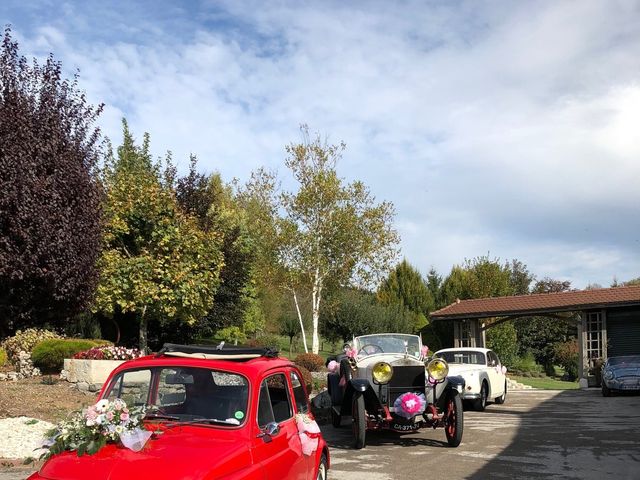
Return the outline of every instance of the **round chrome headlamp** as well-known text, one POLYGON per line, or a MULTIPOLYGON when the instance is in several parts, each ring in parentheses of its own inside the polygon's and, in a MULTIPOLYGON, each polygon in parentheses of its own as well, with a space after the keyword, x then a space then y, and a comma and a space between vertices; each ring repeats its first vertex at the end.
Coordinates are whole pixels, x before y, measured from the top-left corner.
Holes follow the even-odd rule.
POLYGON ((607 380, 612 380, 614 377, 614 373, 612 371, 608 370, 604 372, 604 378, 607 380))
POLYGON ((437 381, 441 381, 448 375, 449 369, 447 362, 443 359, 439 358, 435 358, 429 362, 426 368, 428 373, 429 377, 437 381))
POLYGON ((393 375, 393 367, 389 363, 385 362, 378 362, 373 366, 372 373, 373 378, 376 383, 380 384, 384 384, 388 383, 391 379, 393 375))

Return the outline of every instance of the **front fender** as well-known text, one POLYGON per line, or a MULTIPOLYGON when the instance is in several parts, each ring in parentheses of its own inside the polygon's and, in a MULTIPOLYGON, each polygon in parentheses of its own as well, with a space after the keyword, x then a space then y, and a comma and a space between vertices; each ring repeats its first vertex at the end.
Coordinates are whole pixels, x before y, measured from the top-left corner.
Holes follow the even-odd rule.
POLYGON ((457 376, 449 376, 448 379, 448 388, 452 388, 457 389, 459 393, 463 392, 466 385, 466 381, 465 381, 464 377, 455 375, 457 376))
POLYGON ((463 376, 454 375, 456 376, 448 376, 444 388, 438 398, 436 404, 439 410, 443 411, 446 405, 446 403, 452 392, 456 392, 461 395, 465 390, 466 382, 463 376))
POLYGON ((343 391, 339 383, 340 382, 340 378, 339 374, 335 373, 329 373, 327 376, 327 384, 328 392, 331 398, 332 406, 338 406, 342 403, 343 397, 343 391))
POLYGON ((343 415, 352 415, 352 402, 354 395, 364 395, 365 409, 371 413, 376 413, 384 408, 383 407, 379 400, 379 399, 369 381, 365 379, 351 379, 347 383, 342 402, 340 414, 343 415))

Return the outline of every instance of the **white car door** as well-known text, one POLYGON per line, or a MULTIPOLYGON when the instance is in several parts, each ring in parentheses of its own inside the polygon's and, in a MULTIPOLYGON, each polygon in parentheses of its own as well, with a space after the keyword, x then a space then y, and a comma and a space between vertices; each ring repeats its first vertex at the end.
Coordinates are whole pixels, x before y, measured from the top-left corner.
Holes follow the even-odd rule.
POLYGON ((489 400, 492 400, 502 395, 504 391, 505 379, 505 375, 502 370, 502 366, 498 357, 492 350, 487 353, 487 366, 489 379, 491 384, 490 387, 490 396, 489 400))

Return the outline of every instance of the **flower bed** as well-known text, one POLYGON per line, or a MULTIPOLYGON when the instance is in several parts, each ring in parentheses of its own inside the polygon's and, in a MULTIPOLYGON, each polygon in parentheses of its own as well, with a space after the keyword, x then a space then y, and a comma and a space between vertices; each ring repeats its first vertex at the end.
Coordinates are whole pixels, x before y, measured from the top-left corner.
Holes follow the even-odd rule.
POLYGON ((83 352, 76 353, 73 359, 65 359, 63 375, 69 382, 75 383, 80 390, 92 392, 98 391, 102 386, 111 372, 124 361, 140 357, 141 353, 139 350, 113 346, 103 346, 92 348, 83 352))
POLYGON ((125 347, 113 346, 100 346, 91 348, 88 350, 76 353, 73 357, 75 359, 102 360, 128 360, 137 358, 143 355, 141 353, 138 349, 130 349, 125 347))

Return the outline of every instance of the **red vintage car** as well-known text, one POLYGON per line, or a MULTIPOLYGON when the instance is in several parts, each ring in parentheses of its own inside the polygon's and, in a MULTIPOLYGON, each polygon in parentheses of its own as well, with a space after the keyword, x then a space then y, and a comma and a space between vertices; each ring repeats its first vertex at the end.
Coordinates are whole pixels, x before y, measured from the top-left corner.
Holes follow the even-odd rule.
POLYGON ((160 353, 126 362, 114 370, 100 392, 99 398, 109 400, 121 399, 131 406, 146 406, 144 428, 155 432, 138 453, 117 443, 109 443, 94 454, 78 456, 76 451, 67 451, 53 456, 29 479, 71 480, 161 479, 174 480, 200 479, 239 480, 266 479, 325 480, 329 466, 329 450, 321 434, 301 433, 300 419, 309 420, 310 407, 302 375, 294 364, 268 349, 218 349, 211 347, 165 344, 160 353))

